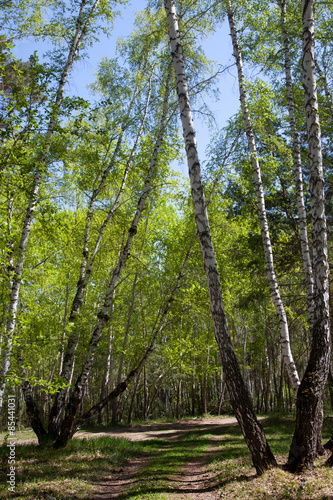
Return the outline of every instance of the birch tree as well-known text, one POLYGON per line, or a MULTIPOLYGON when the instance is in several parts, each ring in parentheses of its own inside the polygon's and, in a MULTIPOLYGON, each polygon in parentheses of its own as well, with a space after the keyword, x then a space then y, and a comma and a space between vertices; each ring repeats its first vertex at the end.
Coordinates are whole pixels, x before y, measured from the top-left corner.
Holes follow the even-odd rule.
POLYGON ((11 355, 13 344, 13 338, 16 322, 17 311, 22 277, 28 242, 34 214, 36 207, 45 170, 54 131, 59 115, 60 108, 63 101, 65 85, 79 50, 83 45, 85 39, 89 34, 90 25, 93 24, 99 3, 99 0, 90 3, 85 0, 82 0, 74 23, 74 31, 70 40, 67 55, 64 62, 56 89, 55 96, 48 113, 49 118, 46 128, 46 133, 43 142, 42 148, 37 154, 28 206, 25 213, 13 276, 10 292, 11 296, 7 314, 8 318, 2 353, 2 364, 0 376, 0 408, 1 406, 6 382, 6 378, 11 362, 11 355))
MULTIPOLYGON (((120 127, 120 132, 114 149, 110 158, 106 157, 94 181, 94 187, 88 205, 85 226, 85 230, 79 278, 68 321, 72 326, 73 330, 68 339, 61 372, 61 376, 67 383, 69 380, 78 340, 78 333, 75 325, 79 316, 83 302, 84 294, 93 270, 93 265, 103 238, 106 229, 111 223, 116 211, 119 207, 125 188, 130 169, 132 168, 133 158, 142 134, 147 115, 148 109, 150 105, 151 87, 151 74, 148 80, 148 86, 144 111, 135 136, 134 143, 129 153, 118 190, 105 218, 104 219, 98 230, 98 235, 94 242, 92 252, 89 248, 91 245, 91 232, 93 219, 95 212, 95 206, 98 202, 99 196, 103 191, 111 171, 115 168, 116 163, 118 162, 125 131, 129 126, 130 120, 134 119, 132 109, 136 103, 140 85, 140 78, 137 77, 135 86, 127 108, 121 120, 120 127)), ((59 430, 60 420, 63 411, 66 389, 60 389, 55 398, 50 415, 49 428, 49 432, 51 436, 57 436, 59 430)), ((111 137, 110 143, 114 142, 111 137)))
POLYGON ((291 71, 291 60, 288 35, 286 25, 286 0, 281 0, 279 3, 281 14, 281 23, 284 51, 284 61, 286 85, 289 119, 290 129, 293 140, 293 157, 296 187, 297 204, 298 210, 299 220, 300 240, 303 265, 307 288, 307 298, 309 318, 310 330, 312 329, 313 313, 315 305, 313 301, 313 286, 314 288, 312 268, 307 229, 307 220, 304 199, 303 179, 301 155, 301 147, 299 135, 297 130, 291 71))
POLYGON ((206 276, 216 339, 220 352, 224 371, 233 409, 251 453, 253 463, 258 474, 262 474, 265 470, 277 464, 266 440, 264 433, 255 415, 239 369, 238 363, 232 346, 224 309, 218 269, 212 242, 198 156, 196 139, 192 116, 182 46, 174 0, 164 0, 172 58, 176 79, 177 91, 188 165, 196 224, 206 276))
MULTIPOLYGON (((110 308, 112 307, 115 288, 126 265, 138 230, 138 226, 149 195, 152 193, 152 181, 155 175, 163 175, 155 172, 159 161, 160 151, 163 145, 167 125, 170 118, 168 101, 170 90, 170 71, 165 84, 162 83, 162 90, 165 85, 163 101, 161 102, 160 94, 161 84, 158 82, 158 89, 155 93, 155 122, 153 131, 146 130, 147 136, 155 135, 155 143, 150 140, 145 142, 141 137, 143 126, 146 116, 149 102, 150 108, 151 79, 148 72, 148 85, 146 102, 141 110, 142 116, 141 123, 138 119, 139 126, 134 135, 134 144, 129 153, 129 158, 125 164, 125 171, 120 184, 120 190, 116 193, 115 202, 111 204, 111 208, 99 230, 96 241, 92 246, 93 250, 89 260, 89 239, 92 214, 91 200, 87 211, 88 231, 86 222, 84 241, 83 258, 81 262, 81 272, 73 304, 76 314, 70 316, 74 319, 79 316, 82 305, 83 293, 86 288, 91 272, 93 261, 97 253, 106 225, 106 221, 111 220, 110 214, 112 215, 118 207, 128 174, 138 142, 142 140, 141 146, 144 152, 147 144, 152 143, 150 163, 128 233, 121 246, 120 252, 110 279, 106 287, 105 295, 96 319, 96 325, 91 335, 89 344, 81 370, 78 374, 64 417, 66 389, 59 389, 50 415, 48 435, 41 434, 39 439, 57 439, 56 446, 63 446, 72 434, 72 428, 76 413, 83 397, 84 391, 90 376, 97 349, 101 339, 103 331, 109 320, 110 308), (80 300, 75 300, 79 290, 80 300), (58 435, 61 426, 61 431, 58 435)), ((67 376, 67 383, 73 365, 76 347, 80 333, 80 322, 74 321, 72 325, 72 330, 69 336, 67 349, 64 359, 62 373, 67 376)), ((111 162, 101 169, 100 178, 95 184, 100 193, 104 185, 107 174, 115 164, 111 158, 111 162)), ((142 161, 142 152, 136 162, 142 161)), ((142 81, 141 74, 137 80, 142 81)), ((122 128, 119 136, 123 135, 122 128)), ((132 117, 130 123, 134 123, 132 117)), ((116 146, 116 152, 120 149, 116 146)), ((134 90, 135 95, 138 90, 134 90)))
POLYGON ((234 55, 237 67, 240 97, 243 119, 250 153, 257 200, 258 213, 265 256, 267 278, 273 303, 275 307, 279 323, 281 351, 283 360, 287 370, 291 383, 293 389, 296 395, 299 385, 299 378, 296 366, 293 359, 290 346, 290 341, 287 317, 281 296, 275 272, 273 255, 266 213, 263 184, 262 185, 261 172, 257 152, 254 133, 248 108, 242 58, 238 42, 233 10, 229 1, 227 5, 227 10, 234 55))
POLYGON ((314 37, 314 0, 303 0, 302 5, 303 39, 303 52, 302 63, 306 118, 309 155, 313 258, 314 290, 314 302, 316 306, 314 313, 311 335, 311 350, 308 364, 301 382, 296 401, 296 427, 289 453, 287 465, 288 470, 292 472, 308 469, 313 470, 317 447, 318 421, 318 412, 322 403, 323 392, 328 374, 331 347, 330 342, 329 293, 328 267, 327 234, 325 212, 325 202, 320 127, 318 109, 317 90, 315 70, 314 37))

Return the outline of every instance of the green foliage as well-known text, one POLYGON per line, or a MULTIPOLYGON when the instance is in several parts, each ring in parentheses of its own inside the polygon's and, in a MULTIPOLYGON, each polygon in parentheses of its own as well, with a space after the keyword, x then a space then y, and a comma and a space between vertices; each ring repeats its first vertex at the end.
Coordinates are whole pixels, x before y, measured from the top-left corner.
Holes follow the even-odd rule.
MULTIPOLYGON (((110 279, 127 236, 152 157, 161 119, 165 84, 171 61, 163 2, 153 0, 138 16, 133 34, 119 41, 117 59, 102 58, 92 88, 95 102, 65 94, 59 105, 54 104, 80 5, 76 2, 5 2, 0 21, 7 31, 1 42, 1 94, 3 98, 0 122, 1 153, 0 254, 1 333, 5 333, 11 281, 20 251, 21 230, 39 161, 49 148, 32 223, 21 286, 9 384, 19 387, 24 372, 47 422, 50 401, 56 392, 68 386, 59 373, 67 340, 73 333, 79 335, 72 380, 79 375, 110 279), (51 50, 43 59, 35 52, 27 62, 17 60, 12 53, 14 40, 29 36, 48 42, 51 50), (68 321, 85 255, 91 267, 80 313, 72 322, 68 321), (46 133, 52 117, 52 138, 46 133), (113 217, 106 221, 114 206, 113 217)), ((146 409, 151 416, 216 413, 225 382, 213 331, 207 287, 195 226, 188 182, 172 170, 173 163, 183 156, 183 146, 174 105, 177 96, 172 82, 170 109, 150 191, 124 273, 116 287, 110 322, 104 328, 83 403, 84 410, 97 403, 109 368, 108 390, 116 385, 121 362, 123 378, 140 360, 151 339, 178 276, 186 252, 193 246, 186 270, 153 353, 140 376, 119 401, 118 420, 126 418, 133 398, 134 418, 142 418, 146 409), (133 293, 134 307, 130 317, 133 293)), ((252 175, 240 111, 230 119, 227 128, 215 134, 208 148, 204 176, 209 215, 230 332, 243 375, 258 412, 280 407, 286 410, 294 404, 281 374, 278 327, 268 290, 252 175)), ((300 372, 306 364, 309 347, 305 286, 300 255, 297 212, 292 162, 292 141, 288 124, 279 8, 277 4, 256 0, 236 3, 240 38, 246 65, 260 69, 261 76, 246 82, 263 177, 268 218, 276 268, 292 332, 292 349, 300 372)), ((226 10, 220 2, 196 1, 178 2, 181 36, 184 47, 191 102, 199 112, 212 117, 204 98, 216 95, 216 66, 207 58, 199 42, 219 27, 226 10)), ((305 186, 309 185, 300 58, 300 4, 288 2, 287 29, 290 37, 297 126, 301 136, 305 186)), ((332 122, 323 77, 318 83, 320 99, 328 200, 328 219, 332 219, 332 122)), ((331 7, 319 4, 317 9, 318 33, 318 61, 330 85, 332 81, 331 7)), ((126 3, 102 1, 87 26, 87 36, 74 61, 85 58, 86 49, 98 38, 101 31, 110 32, 119 6, 126 3)), ((226 478, 237 457, 226 454, 236 442, 224 443, 226 478)), ((85 21, 94 2, 86 2, 85 21)), ((230 410, 227 394, 221 411, 230 410)), ((306 206, 310 212, 310 200, 306 196, 306 206)))

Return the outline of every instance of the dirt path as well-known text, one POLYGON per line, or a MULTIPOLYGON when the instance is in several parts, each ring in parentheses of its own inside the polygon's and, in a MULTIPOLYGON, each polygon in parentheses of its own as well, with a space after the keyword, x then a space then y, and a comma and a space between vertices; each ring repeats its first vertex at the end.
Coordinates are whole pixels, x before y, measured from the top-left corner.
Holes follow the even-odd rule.
MULTIPOLYGON (((145 487, 145 479, 140 478, 140 474, 146 467, 155 462, 162 461, 170 445, 166 444, 171 442, 180 443, 190 433, 209 434, 209 447, 198 457, 188 460, 184 467, 183 471, 173 473, 168 477, 164 477, 163 498, 185 500, 213 500, 221 498, 216 481, 214 481, 214 474, 207 473, 206 469, 207 457, 212 457, 220 443, 222 436, 210 434, 219 428, 237 424, 235 418, 228 417, 224 418, 209 418, 166 424, 155 424, 113 429, 104 433, 80 432, 78 437, 90 438, 105 435, 112 437, 120 437, 136 441, 140 440, 161 439, 161 446, 156 457, 147 455, 134 460, 120 469, 113 471, 96 484, 95 496, 90 496, 91 500, 126 498, 132 498, 131 490, 134 488, 145 487)), ((159 491, 153 474, 152 478, 155 494, 159 491)), ((144 498, 150 499, 154 498, 154 493, 145 494, 144 498)))
POLYGON ((189 421, 180 421, 172 423, 158 424, 148 424, 126 427, 111 428, 110 430, 102 432, 80 431, 75 436, 75 438, 85 438, 106 436, 124 438, 134 441, 148 440, 158 438, 175 440, 180 439, 184 433, 188 433, 195 430, 207 428, 207 431, 212 430, 221 426, 236 425, 238 421, 233 417, 217 417, 211 418, 193 419, 189 421))

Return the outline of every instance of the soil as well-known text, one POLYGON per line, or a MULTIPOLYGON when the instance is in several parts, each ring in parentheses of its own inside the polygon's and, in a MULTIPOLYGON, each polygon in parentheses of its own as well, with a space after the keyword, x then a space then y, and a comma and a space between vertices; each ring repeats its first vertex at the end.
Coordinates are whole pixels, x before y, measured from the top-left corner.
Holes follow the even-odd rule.
MULTIPOLYGON (((138 440, 161 439, 169 441, 180 441, 184 435, 199 428, 203 430, 207 429, 207 433, 222 426, 238 425, 236 419, 231 417, 223 418, 209 418, 165 424, 150 424, 137 426, 116 428, 106 432, 81 431, 77 438, 89 438, 99 436, 121 437, 134 441, 138 440)), ((169 478, 171 492, 166 498, 184 500, 213 500, 221 498, 214 480, 214 474, 207 473, 205 456, 188 461, 183 470, 169 478)), ((111 471, 111 474, 103 478, 96 486, 95 495, 88 497, 92 500, 131 498, 130 489, 137 480, 137 474, 145 468, 151 457, 145 456, 131 462, 118 470, 111 471)), ((210 456, 219 445, 220 437, 211 435, 211 446, 206 451, 210 456)), ((163 445, 160 450, 163 452, 163 445)))

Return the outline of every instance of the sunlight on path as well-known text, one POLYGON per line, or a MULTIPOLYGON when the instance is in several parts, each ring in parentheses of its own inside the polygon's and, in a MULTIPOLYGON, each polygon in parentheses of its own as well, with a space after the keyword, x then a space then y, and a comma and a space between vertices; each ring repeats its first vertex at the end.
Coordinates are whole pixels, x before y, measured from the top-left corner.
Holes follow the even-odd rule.
MULTIPOLYGON (((104 478, 96 484, 96 494, 90 499, 147 499, 165 500, 169 499, 192 500, 210 500, 223 498, 219 492, 219 479, 217 473, 210 473, 206 471, 208 462, 213 460, 227 427, 233 427, 237 425, 236 419, 231 417, 211 418, 193 421, 186 421, 168 424, 149 424, 126 429, 118 428, 98 435, 106 435, 125 438, 135 441, 147 440, 147 447, 144 456, 134 460, 104 478)), ((79 437, 93 437, 95 433, 81 432, 79 437)))

